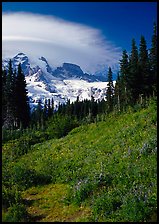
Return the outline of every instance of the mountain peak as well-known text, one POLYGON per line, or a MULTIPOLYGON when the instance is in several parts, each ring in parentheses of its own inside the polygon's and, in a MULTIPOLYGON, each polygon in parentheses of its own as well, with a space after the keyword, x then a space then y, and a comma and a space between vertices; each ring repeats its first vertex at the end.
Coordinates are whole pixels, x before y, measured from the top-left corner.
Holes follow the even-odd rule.
POLYGON ((27 55, 24 53, 21 52, 19 53, 13 57, 12 62, 13 60, 13 69, 17 68, 18 65, 21 64, 22 69, 25 75, 28 75, 29 74, 30 66, 29 60, 27 55))
POLYGON ((74 64, 70 63, 63 63, 63 69, 71 71, 79 74, 83 75, 83 72, 79 65, 74 64))
MULTIPOLYGON (((41 99, 44 103, 44 99, 53 97, 55 103, 58 108, 58 103, 65 103, 69 98, 72 102, 76 100, 78 96, 80 100, 87 99, 91 99, 91 96, 94 96, 95 100, 99 100, 104 98, 106 93, 107 83, 101 82, 101 77, 96 77, 98 76, 88 74, 83 72, 80 66, 72 63, 64 63, 59 67, 53 68, 52 64, 48 63, 47 59, 43 56, 39 57, 36 63, 31 61, 24 53, 20 52, 12 58, 12 65, 14 70, 21 62, 22 69, 26 77, 26 80, 29 100, 32 108, 37 105, 38 100, 41 99)), ((7 68, 9 59, 3 59, 2 66, 7 68)))
POLYGON ((45 62, 48 64, 48 63, 45 57, 42 56, 38 59, 45 62))
POLYGON ((26 54, 22 52, 19 53, 15 55, 18 56, 23 56, 21 57, 26 56, 26 54))
POLYGON ((23 53, 20 53, 16 54, 13 58, 14 60, 18 60, 19 62, 20 64, 21 62, 21 65, 24 60, 28 60, 28 58, 26 54, 23 53))

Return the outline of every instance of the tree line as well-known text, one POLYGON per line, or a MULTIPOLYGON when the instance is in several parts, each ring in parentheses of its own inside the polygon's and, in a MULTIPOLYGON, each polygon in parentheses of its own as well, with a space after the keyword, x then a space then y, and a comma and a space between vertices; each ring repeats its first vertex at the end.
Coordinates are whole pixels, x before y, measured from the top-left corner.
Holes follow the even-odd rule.
POLYGON ((156 23, 154 23, 152 39, 151 46, 150 50, 147 49, 147 45, 143 34, 140 39, 139 50, 138 49, 134 38, 132 39, 131 52, 129 56, 125 49, 122 54, 122 58, 120 61, 120 70, 116 80, 115 91, 114 98, 115 96, 115 102, 120 108, 120 105, 134 105, 139 98, 152 96, 157 94, 157 32, 156 23))
POLYGON ((26 86, 25 76, 24 75, 22 71, 20 63, 18 66, 18 69, 13 71, 12 65, 12 61, 10 60, 8 65, 8 69, 2 69, 2 127, 8 129, 25 128, 28 126, 30 119, 30 114, 29 99, 27 95, 28 93, 26 86))
POLYGON ((150 50, 147 49, 147 45, 144 36, 141 36, 139 47, 138 49, 134 38, 132 40, 131 51, 129 55, 126 50, 123 50, 120 62, 120 67, 115 86, 113 85, 112 72, 111 67, 108 68, 107 82, 106 100, 102 99, 101 101, 95 101, 93 96, 91 96, 91 100, 87 100, 79 101, 79 96, 75 102, 70 103, 70 99, 66 104, 59 104, 58 110, 54 109, 54 99, 45 99, 44 107, 42 107, 42 102, 39 100, 38 104, 32 113, 30 112, 28 95, 25 78, 19 63, 17 71, 12 69, 12 63, 10 59, 9 63, 8 70, 2 69, 2 124, 5 129, 12 129, 25 128, 29 126, 44 127, 46 123, 46 121, 53 117, 62 116, 71 116, 80 121, 85 120, 93 121, 97 116, 99 114, 107 114, 114 110, 121 111, 129 105, 135 105, 139 100, 142 104, 142 99, 145 97, 149 97, 157 94, 157 30, 155 22, 154 24, 151 46, 150 50))

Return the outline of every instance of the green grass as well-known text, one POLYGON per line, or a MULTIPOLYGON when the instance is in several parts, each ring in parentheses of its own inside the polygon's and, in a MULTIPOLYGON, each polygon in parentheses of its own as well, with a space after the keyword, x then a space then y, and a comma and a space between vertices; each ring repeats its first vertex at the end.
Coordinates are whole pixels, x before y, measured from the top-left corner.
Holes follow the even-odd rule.
POLYGON ((27 203, 30 203, 30 207, 28 208, 29 214, 31 214, 33 220, 38 218, 39 216, 41 221, 46 222, 51 221, 49 222, 62 221, 60 222, 69 221, 74 221, 85 216, 85 217, 90 215, 90 209, 86 207, 77 206, 73 205, 65 205, 63 201, 67 194, 67 193, 69 186, 65 184, 50 184, 45 186, 37 187, 33 187, 24 192, 23 191, 23 196, 27 201, 27 203))
POLYGON ((31 220, 38 221, 85 221, 99 221, 108 222, 121 221, 126 222, 137 221, 156 221, 157 207, 157 129, 156 125, 157 119, 156 104, 153 100, 147 108, 139 108, 136 112, 131 109, 124 113, 118 114, 112 114, 106 117, 105 121, 90 124, 81 126, 72 130, 67 136, 60 139, 52 139, 39 144, 34 145, 28 153, 13 161, 8 159, 4 156, 4 161, 3 176, 6 188, 8 185, 7 178, 10 178, 10 184, 18 186, 19 192, 22 192, 22 197, 27 203, 26 207, 31 220))

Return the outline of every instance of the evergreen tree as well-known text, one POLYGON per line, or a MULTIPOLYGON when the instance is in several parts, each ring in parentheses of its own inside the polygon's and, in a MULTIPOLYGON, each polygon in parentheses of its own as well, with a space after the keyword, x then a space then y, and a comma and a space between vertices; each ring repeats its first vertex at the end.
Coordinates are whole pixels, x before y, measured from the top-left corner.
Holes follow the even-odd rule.
POLYGON ((145 38, 143 37, 145 36, 141 36, 140 42, 139 55, 139 60, 140 72, 142 79, 141 83, 142 85, 142 90, 141 90, 144 95, 149 95, 151 92, 151 80, 150 69, 150 65, 148 56, 148 52, 145 38))
POLYGON ((83 110, 83 117, 86 117, 88 115, 89 109, 89 103, 87 99, 86 99, 82 102, 84 103, 83 110))
POLYGON ((75 102, 74 101, 74 106, 73 113, 78 119, 80 116, 80 111, 79 104, 80 106, 79 96, 77 96, 77 98, 75 102))
POLYGON ((27 94, 26 84, 25 77, 23 73, 21 68, 21 64, 18 65, 18 70, 16 80, 16 96, 17 114, 18 126, 21 127, 25 128, 29 125, 30 115, 29 100, 27 94))
POLYGON ((121 83, 119 74, 118 72, 117 77, 114 90, 114 102, 118 110, 119 111, 120 111, 121 103, 121 83))
POLYGON ((108 73, 108 81, 107 88, 108 86, 107 90, 106 95, 108 110, 108 112, 112 111, 113 107, 113 101, 114 87, 112 77, 112 72, 110 67, 109 66, 108 73))
MULTIPOLYGON (((3 126, 8 129, 9 129, 13 128, 14 122, 15 109, 14 98, 15 97, 14 90, 14 84, 13 75, 12 62, 13 61, 9 60, 8 71, 6 78, 5 91, 6 108, 6 113, 4 118, 4 122, 3 126)), ((3 79, 4 81, 4 78, 3 79)))
POLYGON ((41 121, 42 111, 42 104, 40 99, 39 98, 38 103, 36 110, 36 114, 38 114, 36 116, 38 121, 40 122, 41 121))
POLYGON ((118 79, 118 87, 120 86, 120 91, 121 95, 120 93, 121 102, 123 105, 127 105, 128 103, 128 99, 130 98, 131 92, 130 94, 129 78, 130 73, 129 68, 129 64, 127 51, 125 49, 122 54, 122 59, 120 61, 120 85, 119 83, 119 76, 118 79))
POLYGON ((5 118, 6 112, 7 101, 6 98, 6 86, 7 72, 4 68, 4 71, 2 68, 2 126, 3 126, 5 118))
POLYGON ((97 102, 96 104, 95 100, 93 96, 91 96, 90 110, 92 117, 95 117, 97 114, 97 108, 98 110, 97 106, 97 102))
POLYGON ((45 99, 43 111, 43 115, 44 123, 47 119, 48 113, 47 100, 48 99, 45 99))
POLYGON ((66 114, 69 115, 73 115, 71 114, 72 110, 70 102, 70 99, 68 99, 66 106, 66 114))
POLYGON ((51 117, 53 113, 52 112, 52 108, 51 103, 49 98, 48 100, 48 117, 51 117))
POLYGON ((52 96, 51 103, 52 115, 54 112, 54 101, 52 96))
POLYGON ((152 40, 151 45, 150 54, 150 58, 151 74, 151 83, 153 91, 155 91, 156 93, 157 89, 157 28, 156 23, 154 23, 153 30, 152 40))
POLYGON ((16 73, 16 68, 13 73, 13 78, 12 87, 13 93, 12 98, 13 96, 12 104, 13 102, 13 107, 14 121, 14 127, 17 128, 17 113, 15 112, 17 112, 16 97, 16 78, 17 74, 16 73))
POLYGON ((36 119, 38 123, 40 129, 44 124, 43 121, 43 117, 42 104, 41 100, 39 98, 38 104, 36 110, 36 119))
POLYGON ((129 74, 128 79, 129 97, 129 102, 130 104, 134 104, 138 98, 141 91, 141 85, 142 81, 141 76, 139 70, 138 55, 138 51, 135 40, 136 39, 132 39, 132 47, 129 62, 129 74))

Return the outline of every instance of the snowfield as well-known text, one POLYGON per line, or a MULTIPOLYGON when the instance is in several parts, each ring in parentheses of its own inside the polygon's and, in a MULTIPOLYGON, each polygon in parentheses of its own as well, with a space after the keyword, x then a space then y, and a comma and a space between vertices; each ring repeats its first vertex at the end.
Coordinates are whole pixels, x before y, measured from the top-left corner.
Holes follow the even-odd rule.
MULTIPOLYGON (((106 98, 106 94, 107 86, 108 82, 104 82, 103 79, 105 77, 105 73, 99 76, 88 74, 83 72, 80 66, 73 64, 69 63, 65 63, 61 66, 56 68, 53 66, 48 64, 47 60, 42 56, 32 61, 23 53, 19 53, 12 58, 12 63, 13 69, 17 69, 19 63, 21 63, 22 70, 24 73, 26 80, 30 105, 32 110, 37 104, 40 99, 43 106, 45 99, 49 99, 53 98, 55 107, 57 108, 59 104, 66 103, 69 99, 71 103, 75 101, 78 96, 80 101, 86 99, 91 100, 92 95, 95 100, 101 100, 106 98)), ((9 59, 2 59, 2 68, 7 69, 9 59)), ((115 86, 115 80, 114 83, 115 86)))
MULTIPOLYGON (((54 87, 55 92, 51 93, 50 91, 46 90, 46 85, 42 82, 38 81, 40 82, 35 81, 36 77, 32 76, 33 77, 26 77, 27 86, 28 90, 28 96, 30 97, 31 101, 31 106, 36 106, 40 98, 43 104, 44 100, 53 97, 55 105, 55 107, 58 107, 59 103, 66 103, 69 99, 71 103, 75 101, 78 96, 80 101, 86 99, 90 100, 92 95, 93 96, 95 100, 100 100, 105 99, 106 95, 107 86, 108 82, 88 82, 84 80, 73 79, 69 80, 65 80, 61 81, 57 80, 51 80, 50 86, 54 87)), ((115 82, 114 80, 114 84, 115 86, 115 82)))

